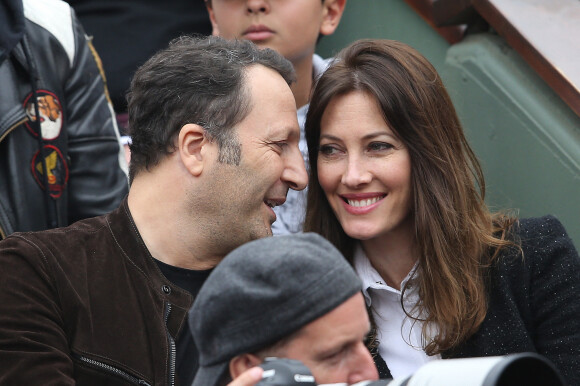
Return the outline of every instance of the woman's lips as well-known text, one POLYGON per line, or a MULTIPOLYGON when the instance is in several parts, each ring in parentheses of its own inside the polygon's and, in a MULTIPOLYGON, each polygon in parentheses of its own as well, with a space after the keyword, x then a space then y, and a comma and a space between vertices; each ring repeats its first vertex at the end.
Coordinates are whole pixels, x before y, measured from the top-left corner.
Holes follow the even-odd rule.
POLYGON ((376 194, 354 195, 341 195, 343 206, 348 213, 359 215, 368 213, 372 211, 381 204, 382 200, 386 197, 386 194, 376 194))

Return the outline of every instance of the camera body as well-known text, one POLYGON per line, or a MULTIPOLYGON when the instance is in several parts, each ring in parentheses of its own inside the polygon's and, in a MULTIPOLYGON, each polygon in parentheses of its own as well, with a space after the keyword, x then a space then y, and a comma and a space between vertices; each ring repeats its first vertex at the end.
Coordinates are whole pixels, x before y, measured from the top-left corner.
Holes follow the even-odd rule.
MULTIPOLYGON (((536 353, 519 353, 502 356, 438 360, 427 363, 417 370, 413 375, 401 378, 372 381, 362 381, 353 386, 427 386, 510 386, 515 384, 525 386, 565 386, 564 379, 554 365, 546 358, 536 353)), ((300 361, 291 359, 270 357, 265 359, 260 366, 264 369, 263 378, 257 385, 262 386, 325 386, 318 385, 309 369, 300 361)), ((333 384, 333 386, 349 386, 345 384, 333 384)))
POLYGON ((311 386, 317 386, 314 377, 310 371, 301 361, 285 358, 267 357, 261 365, 260 365, 264 370, 261 381, 256 386, 288 386, 292 385, 311 386))
MULTIPOLYGON (((262 379, 256 386, 324 386, 317 384, 314 377, 310 371, 301 361, 284 358, 269 357, 264 360, 260 366, 264 369, 262 379)), ((378 381, 366 381, 357 383, 357 386, 383 386, 388 384, 392 380, 380 380, 378 381)))

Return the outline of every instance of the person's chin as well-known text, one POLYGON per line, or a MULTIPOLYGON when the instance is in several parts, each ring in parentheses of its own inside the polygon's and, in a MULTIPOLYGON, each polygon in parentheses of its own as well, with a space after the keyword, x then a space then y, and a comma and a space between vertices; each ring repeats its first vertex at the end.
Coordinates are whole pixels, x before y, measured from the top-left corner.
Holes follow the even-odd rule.
POLYGON ((273 232, 271 227, 272 226, 268 227, 267 228, 266 236, 264 237, 269 237, 273 236, 273 232))
POLYGON ((257 232, 253 233, 251 239, 253 240, 257 240, 263 238, 270 237, 274 236, 273 235, 271 228, 272 227, 266 227, 268 228, 264 228, 261 232, 257 232))
POLYGON ((251 239, 254 240, 262 238, 269 237, 273 235, 271 223, 272 225, 273 221, 271 222, 267 219, 263 222, 263 226, 260 226, 259 229, 257 227, 251 234, 251 239))
POLYGON ((271 221, 267 220, 264 224, 265 226, 265 236, 263 237, 268 237, 273 235, 272 226, 275 220, 275 219, 271 221))
POLYGON ((378 232, 372 225, 368 224, 348 224, 343 225, 343 229, 348 236, 354 239, 361 240, 366 240, 371 239, 377 236, 378 232))

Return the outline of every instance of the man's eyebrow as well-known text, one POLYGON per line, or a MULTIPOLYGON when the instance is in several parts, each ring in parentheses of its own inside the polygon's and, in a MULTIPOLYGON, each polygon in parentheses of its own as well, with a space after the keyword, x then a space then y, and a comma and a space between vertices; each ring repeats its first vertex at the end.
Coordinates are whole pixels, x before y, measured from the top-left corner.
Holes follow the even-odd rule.
POLYGON ((270 134, 271 138, 279 138, 279 140, 291 139, 292 140, 301 138, 300 137, 300 131, 299 127, 287 126, 277 128, 273 128, 270 134))

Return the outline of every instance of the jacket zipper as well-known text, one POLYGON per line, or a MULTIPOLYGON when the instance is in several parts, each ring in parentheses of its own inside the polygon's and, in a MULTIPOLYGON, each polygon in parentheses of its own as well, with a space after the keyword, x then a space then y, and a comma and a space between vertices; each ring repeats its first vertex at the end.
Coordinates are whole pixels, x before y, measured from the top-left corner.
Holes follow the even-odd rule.
POLYGON ((126 380, 134 384, 138 385, 151 386, 147 381, 137 378, 126 372, 110 365, 91 359, 81 356, 75 355, 80 361, 92 366, 121 377, 126 380))
MULTIPOLYGON (((109 365, 83 356, 75 355, 80 361, 90 365, 104 370, 108 372, 119 376, 134 384, 138 385, 151 386, 149 383, 115 367, 109 365)), ((176 358, 176 347, 175 342, 169 331, 167 324, 171 309, 171 304, 167 302, 165 309, 165 326, 167 334, 170 352, 169 365, 169 383, 171 386, 175 386, 176 358)))
POLYGON ((170 352, 169 365, 169 385, 174 386, 175 384, 176 360, 176 348, 175 341, 171 335, 167 326, 168 320, 171 310, 171 304, 167 302, 165 310, 165 326, 167 334, 170 352))

